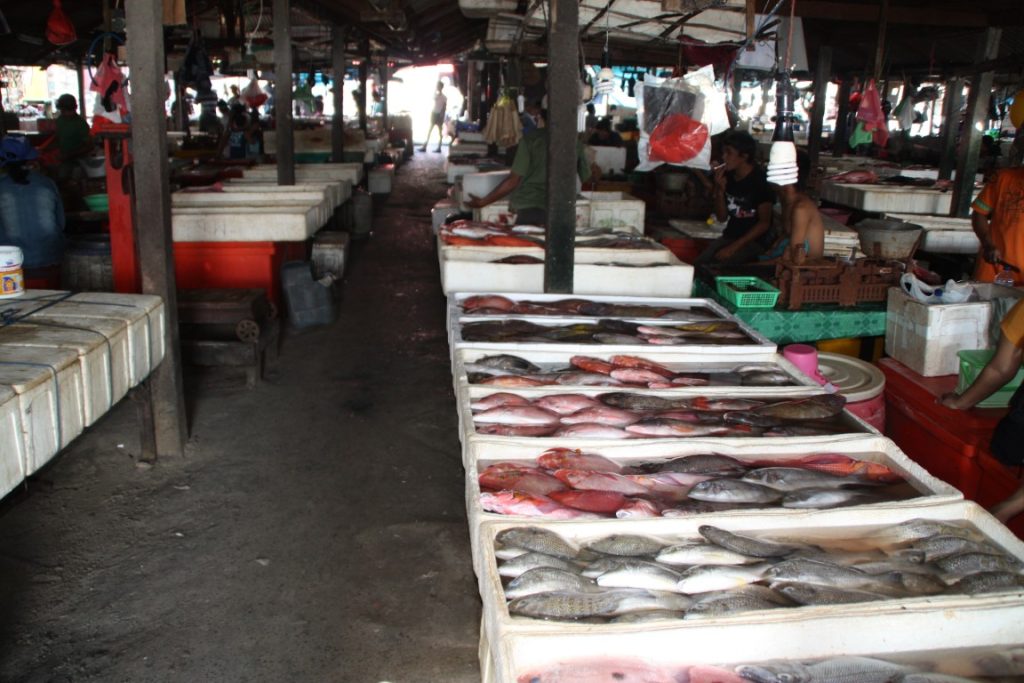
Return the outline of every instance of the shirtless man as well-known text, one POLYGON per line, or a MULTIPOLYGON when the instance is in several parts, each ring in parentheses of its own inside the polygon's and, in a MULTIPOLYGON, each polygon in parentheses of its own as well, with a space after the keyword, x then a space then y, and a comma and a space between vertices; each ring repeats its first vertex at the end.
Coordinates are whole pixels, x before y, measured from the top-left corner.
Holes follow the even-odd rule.
POLYGON ((801 189, 806 181, 807 171, 806 159, 802 159, 798 161, 799 174, 797 183, 781 185, 771 182, 778 195, 782 210, 782 228, 780 237, 769 254, 785 263, 796 265, 821 259, 824 254, 824 224, 816 203, 801 189))

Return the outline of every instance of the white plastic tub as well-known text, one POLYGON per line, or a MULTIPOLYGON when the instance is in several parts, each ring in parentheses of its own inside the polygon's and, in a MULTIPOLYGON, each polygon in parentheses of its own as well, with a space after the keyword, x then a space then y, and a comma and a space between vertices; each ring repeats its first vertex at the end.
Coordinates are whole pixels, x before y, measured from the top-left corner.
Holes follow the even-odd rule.
MULTIPOLYGON (((1020 642, 1019 626, 1024 618, 1024 590, 973 596, 934 596, 835 606, 816 606, 747 612, 725 617, 688 621, 668 620, 638 624, 579 624, 510 617, 493 551, 494 538, 501 530, 522 524, 484 523, 480 538, 481 559, 479 579, 485 627, 499 673, 498 680, 513 681, 522 670, 550 664, 553 658, 564 660, 597 656, 640 658, 653 664, 704 663, 754 662, 783 658, 808 658, 980 646, 997 646, 1020 642)), ((576 542, 585 542, 611 534, 647 534, 673 543, 700 538, 696 527, 709 523, 739 533, 799 539, 804 542, 842 538, 859 538, 867 532, 916 518, 967 522, 1016 558, 1024 559, 1024 544, 975 503, 961 501, 865 510, 855 508, 769 516, 755 514, 730 516, 704 515, 692 519, 622 520, 589 523, 555 522, 540 525, 576 542)))
POLYGON ((911 222, 920 226, 924 229, 920 246, 923 250, 940 253, 976 254, 980 247, 980 243, 972 228, 970 219, 945 216, 920 215, 892 213, 887 217, 911 222))
POLYGON ((22 482, 25 476, 25 466, 26 458, 18 396, 11 387, 0 385, 0 498, 5 496, 22 482))
POLYGON ((853 184, 843 184, 826 181, 821 186, 821 199, 869 212, 916 214, 949 214, 951 205, 952 192, 920 187, 853 184))
MULTIPOLYGON (((295 164, 295 176, 296 182, 300 182, 323 180, 346 180, 357 186, 363 181, 364 171, 362 163, 327 163, 323 164, 295 164)), ((258 165, 244 171, 244 178, 277 182, 277 167, 272 165, 258 165)))
POLYGON ((223 182, 225 193, 265 194, 269 195, 280 194, 286 195, 296 192, 324 192, 336 209, 350 199, 352 194, 352 183, 347 180, 328 181, 330 180, 304 182, 289 186, 282 186, 275 183, 247 179, 243 178, 228 179, 223 182))
POLYGON ((446 162, 446 179, 448 184, 451 185, 458 183, 462 176, 468 173, 476 173, 479 167, 475 164, 462 164, 446 162))
POLYGON ((7 386, 17 394, 19 420, 25 446, 25 476, 31 475, 41 467, 82 432, 84 427, 83 403, 83 379, 77 353, 59 349, 16 347, 0 347, 0 386, 7 386))
POLYGON ((314 209, 315 221, 322 225, 329 221, 335 208, 323 192, 312 193, 308 192, 295 193, 256 194, 210 193, 173 193, 172 198, 172 213, 179 214, 192 210, 198 210, 204 213, 214 210, 227 209, 234 212, 249 214, 254 211, 262 213, 271 212, 281 212, 299 209, 314 209))
POLYGON ((267 241, 305 241, 324 225, 322 213, 314 206, 296 206, 292 207, 242 208, 173 208, 172 213, 172 229, 174 242, 244 242, 267 241))

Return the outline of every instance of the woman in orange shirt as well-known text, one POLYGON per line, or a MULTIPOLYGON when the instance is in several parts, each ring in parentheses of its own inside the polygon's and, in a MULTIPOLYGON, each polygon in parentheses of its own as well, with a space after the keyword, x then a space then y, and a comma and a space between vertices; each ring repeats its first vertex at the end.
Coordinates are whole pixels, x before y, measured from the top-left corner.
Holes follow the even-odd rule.
POLYGON ((987 184, 972 204, 972 226, 980 242, 981 248, 975 272, 975 281, 992 282, 1000 269, 996 264, 1000 259, 1024 270, 1024 167, 1002 169, 987 184))
MULTIPOLYGON (((1001 324, 1001 338, 995 354, 976 379, 961 395, 954 393, 944 395, 938 400, 942 405, 955 410, 969 409, 1004 386, 1016 375, 1024 361, 1024 300, 1020 300, 1009 312, 1001 324)), ((1014 394, 1010 401, 1008 414, 998 423, 991 442, 992 454, 1003 463, 1010 466, 1019 466, 1024 463, 1024 384, 1014 394)), ((1000 521, 1006 522, 1024 510, 1024 484, 1008 498, 990 510, 1000 521)))

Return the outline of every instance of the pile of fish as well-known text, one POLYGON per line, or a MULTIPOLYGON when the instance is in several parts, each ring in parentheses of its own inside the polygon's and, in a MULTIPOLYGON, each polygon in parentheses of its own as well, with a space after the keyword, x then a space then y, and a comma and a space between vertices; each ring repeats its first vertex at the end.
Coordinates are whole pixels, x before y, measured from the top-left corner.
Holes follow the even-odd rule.
MULTIPOLYGON (((510 226, 496 223, 462 220, 458 220, 441 227, 438 234, 445 244, 453 246, 495 246, 532 248, 543 247, 545 240, 545 229, 537 226, 523 225, 510 226)), ((664 246, 650 239, 629 231, 620 231, 602 228, 587 228, 576 230, 576 247, 642 250, 665 250, 664 246)))
POLYGON ((750 398, 704 397, 672 398, 623 392, 604 393, 595 396, 573 393, 548 395, 532 399, 509 392, 500 392, 471 401, 476 433, 503 436, 614 439, 647 438, 672 438, 710 436, 815 436, 849 432, 852 428, 839 420, 846 400, 841 394, 821 394, 806 398, 775 400, 761 400, 750 398))
POLYGON ((651 536, 615 534, 577 544, 549 530, 536 527, 513 527, 498 532, 494 544, 502 579, 510 615, 546 620, 624 623, 670 619, 693 620, 727 616, 744 612, 805 606, 836 605, 941 595, 973 594, 1024 590, 1024 565, 971 527, 925 519, 917 519, 821 544, 740 534, 709 525, 699 526, 700 538, 672 542, 651 536))
POLYGON ((528 300, 516 301, 500 295, 487 294, 470 296, 463 300, 460 305, 465 315, 504 315, 515 314, 537 316, 566 316, 655 318, 669 320, 691 322, 710 322, 722 320, 720 316, 701 308, 682 308, 644 304, 638 304, 594 301, 580 298, 573 298, 550 301, 532 301, 528 300))
POLYGON ((518 676, 517 683, 986 683, 1001 683, 1024 680, 1024 650, 1019 648, 1008 650, 990 650, 946 657, 931 655, 926 662, 915 661, 908 663, 891 658, 840 656, 825 659, 802 661, 776 661, 725 667, 702 665, 675 666, 650 664, 638 659, 615 659, 599 657, 576 661, 562 661, 544 669, 518 676))
POLYGON ((672 325, 648 325, 616 319, 602 319, 594 323, 573 323, 558 325, 544 325, 521 319, 507 319, 464 322, 461 326, 462 340, 469 342, 484 342, 555 343, 676 346, 695 344, 747 344, 752 342, 751 338, 742 330, 737 322, 719 319, 708 321, 689 322, 672 325))
POLYGON ((898 474, 882 464, 830 453, 814 454, 796 458, 745 462, 719 453, 697 454, 625 467, 601 455, 564 448, 552 448, 531 464, 499 462, 480 471, 481 505, 487 512, 553 519, 678 517, 728 510, 773 507, 823 509, 906 498, 916 494, 898 474))
POLYGON ((776 366, 769 364, 749 364, 736 367, 727 372, 677 372, 664 365, 645 358, 627 355, 614 355, 606 360, 582 355, 572 356, 567 367, 545 370, 524 358, 507 353, 481 357, 464 365, 469 383, 508 388, 558 385, 567 386, 599 386, 662 389, 697 386, 784 386, 794 384, 792 378, 776 366))

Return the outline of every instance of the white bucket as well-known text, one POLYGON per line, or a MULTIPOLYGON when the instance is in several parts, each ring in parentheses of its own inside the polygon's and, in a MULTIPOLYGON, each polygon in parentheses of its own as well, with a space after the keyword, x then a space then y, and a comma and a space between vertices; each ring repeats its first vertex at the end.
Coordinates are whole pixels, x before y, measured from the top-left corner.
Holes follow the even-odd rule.
POLYGON ((21 296, 24 292, 24 283, 22 267, 23 261, 23 254, 20 248, 13 246, 0 246, 0 299, 21 296))

